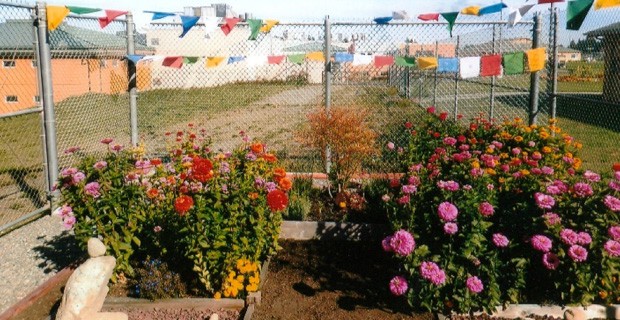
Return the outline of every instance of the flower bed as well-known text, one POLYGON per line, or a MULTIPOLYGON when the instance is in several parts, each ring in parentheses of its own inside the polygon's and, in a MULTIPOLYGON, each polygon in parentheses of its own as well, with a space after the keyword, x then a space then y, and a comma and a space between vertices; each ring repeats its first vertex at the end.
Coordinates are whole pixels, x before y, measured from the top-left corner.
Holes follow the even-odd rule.
POLYGON ((616 168, 612 179, 605 183, 598 173, 581 169, 581 161, 577 156, 580 144, 552 123, 548 126, 528 126, 518 119, 497 124, 477 119, 465 128, 447 118, 447 114, 436 115, 430 107, 428 118, 420 125, 405 124, 404 133, 409 141, 400 157, 406 175, 401 179, 391 181, 391 190, 384 196, 394 234, 383 240, 383 249, 395 253, 402 271, 391 280, 390 289, 394 295, 405 295, 411 306, 445 314, 453 312, 466 313, 479 310, 492 311, 497 306, 509 303, 548 303, 561 305, 574 304, 587 305, 593 303, 612 304, 620 301, 618 273, 620 266, 620 166, 616 168))
POLYGON ((260 268, 259 264, 275 253, 282 213, 288 203, 287 193, 292 184, 284 168, 277 166, 277 158, 258 142, 252 142, 244 133, 242 146, 233 152, 215 152, 209 148, 209 139, 203 130, 198 131, 190 124, 187 130, 167 134, 171 154, 162 158, 147 158, 140 148, 126 149, 107 138, 101 141, 109 146, 109 152, 101 159, 83 154, 77 147, 67 151, 79 156, 76 166, 62 170, 59 185, 64 204, 54 213, 62 218, 67 228, 73 228, 77 239, 85 244, 89 237, 100 237, 108 249, 108 254, 116 256, 117 264, 112 280, 131 283, 136 296, 152 299, 192 295, 212 297, 241 298, 258 290, 260 268))

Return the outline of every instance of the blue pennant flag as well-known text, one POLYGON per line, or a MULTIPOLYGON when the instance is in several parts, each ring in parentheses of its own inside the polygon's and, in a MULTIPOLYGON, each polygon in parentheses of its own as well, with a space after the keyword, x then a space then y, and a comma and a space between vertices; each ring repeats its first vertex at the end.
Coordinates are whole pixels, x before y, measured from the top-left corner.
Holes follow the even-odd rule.
POLYGON ((183 38, 186 34, 198 21, 200 17, 192 16, 180 16, 182 23, 183 31, 179 38, 183 38))
POLYGON ((240 62, 244 60, 246 58, 243 56, 230 56, 228 60, 227 64, 230 64, 240 62))
POLYGON ((173 13, 165 12, 149 11, 142 11, 145 13, 153 13, 152 20, 156 20, 164 18, 169 16, 173 16, 177 14, 173 13))
POLYGON ((489 14, 500 12, 502 11, 502 9, 507 7, 507 5, 502 2, 495 4, 484 7, 479 10, 478 14, 479 16, 489 14))
POLYGON ((439 58, 438 61, 438 65, 437 72, 442 73, 454 73, 458 72, 458 58, 439 58))
POLYGON ((344 62, 353 62, 353 58, 354 58, 353 54, 347 53, 338 52, 334 54, 335 62, 343 63, 344 62))
POLYGON ((378 24, 387 24, 394 18, 391 16, 387 17, 383 17, 375 18, 373 21, 378 24))
POLYGON ((144 55, 127 55, 126 58, 131 61, 135 64, 137 64, 137 62, 144 58, 144 55))

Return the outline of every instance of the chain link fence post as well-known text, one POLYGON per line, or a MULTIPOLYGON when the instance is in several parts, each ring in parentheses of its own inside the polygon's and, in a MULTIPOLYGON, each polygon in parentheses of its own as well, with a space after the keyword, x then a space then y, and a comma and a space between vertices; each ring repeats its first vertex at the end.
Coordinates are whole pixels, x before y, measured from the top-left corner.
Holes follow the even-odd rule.
POLYGON ((549 91, 550 105, 550 119, 556 119, 557 101, 557 89, 558 67, 558 35, 559 27, 558 12, 557 8, 553 8, 550 16, 552 20, 553 36, 551 46, 552 44, 552 61, 551 59, 552 67, 552 72, 549 85, 550 93, 549 91))
MULTIPOLYGON (((531 73, 530 78, 530 90, 529 113, 529 124, 532 125, 537 123, 537 119, 539 111, 539 82, 540 77, 538 71, 531 73)), ((538 13, 534 17, 534 21, 532 37, 532 49, 538 48, 540 44, 541 24, 541 17, 538 13)))
MULTIPOLYGON (((325 82, 325 110, 328 117, 330 116, 331 102, 331 84, 332 80, 331 55, 331 24, 329 16, 325 16, 324 33, 325 42, 324 46, 325 62, 324 66, 325 82)), ((328 175, 331 169, 331 150, 329 144, 325 151, 325 170, 328 175)))
MULTIPOLYGON (((132 146, 137 146, 139 141, 138 134, 138 123, 137 100, 137 90, 136 85, 137 83, 136 66, 132 59, 127 58, 128 84, 130 111, 131 141, 132 146)), ((127 52, 128 56, 135 54, 134 25, 132 12, 128 12, 126 15, 127 47, 127 52)))

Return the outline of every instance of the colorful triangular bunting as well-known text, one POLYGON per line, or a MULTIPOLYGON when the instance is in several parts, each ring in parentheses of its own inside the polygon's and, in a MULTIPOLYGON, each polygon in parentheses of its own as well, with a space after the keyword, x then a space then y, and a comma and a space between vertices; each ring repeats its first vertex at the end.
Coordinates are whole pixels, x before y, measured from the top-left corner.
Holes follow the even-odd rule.
POLYGON ((263 22, 261 19, 247 19, 248 26, 250 27, 250 35, 248 39, 249 40, 256 40, 257 37, 262 26, 263 22))
POLYGON ((419 20, 428 21, 438 21, 440 14, 438 13, 429 13, 425 14, 420 14, 418 17, 419 20))
POLYGON ((201 17, 193 16, 180 16, 182 23, 183 32, 182 33, 179 37, 179 38, 183 38, 192 27, 197 23, 200 18, 201 17))
POLYGON ((66 6, 70 11, 72 13, 80 15, 83 14, 87 14, 97 12, 103 10, 99 8, 77 7, 79 6, 66 6))
POLYGON ((567 4, 567 11, 566 16, 567 22, 566 29, 571 30, 579 30, 589 11, 593 3, 593 0, 577 0, 573 1, 569 1, 567 4))
POLYGON ((49 31, 53 31, 62 23, 66 16, 70 13, 70 9, 65 6, 53 6, 47 5, 46 8, 47 26, 49 31))
POLYGON ((127 11, 109 10, 105 10, 106 17, 99 17, 98 19, 100 26, 102 29, 106 27, 108 25, 115 19, 120 16, 127 14, 127 11))
POLYGON ((226 18, 224 23, 221 27, 221 29, 225 35, 228 35, 232 30, 235 26, 240 20, 239 18, 226 18))
POLYGON ((449 12, 447 13, 441 13, 441 16, 448 22, 448 26, 447 27, 449 31, 451 38, 452 36, 452 32, 455 21, 457 19, 459 12, 449 12))

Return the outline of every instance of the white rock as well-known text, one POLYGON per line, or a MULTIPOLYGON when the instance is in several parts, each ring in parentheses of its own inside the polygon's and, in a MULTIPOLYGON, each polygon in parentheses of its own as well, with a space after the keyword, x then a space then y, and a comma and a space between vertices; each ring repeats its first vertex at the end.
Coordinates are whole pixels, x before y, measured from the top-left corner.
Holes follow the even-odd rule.
POLYGON ((88 241, 87 245, 89 257, 93 258, 98 257, 105 255, 106 251, 106 247, 105 246, 99 239, 95 238, 90 238, 88 241))
POLYGON ((210 320, 219 320, 219 314, 215 313, 211 315, 209 319, 210 320))

